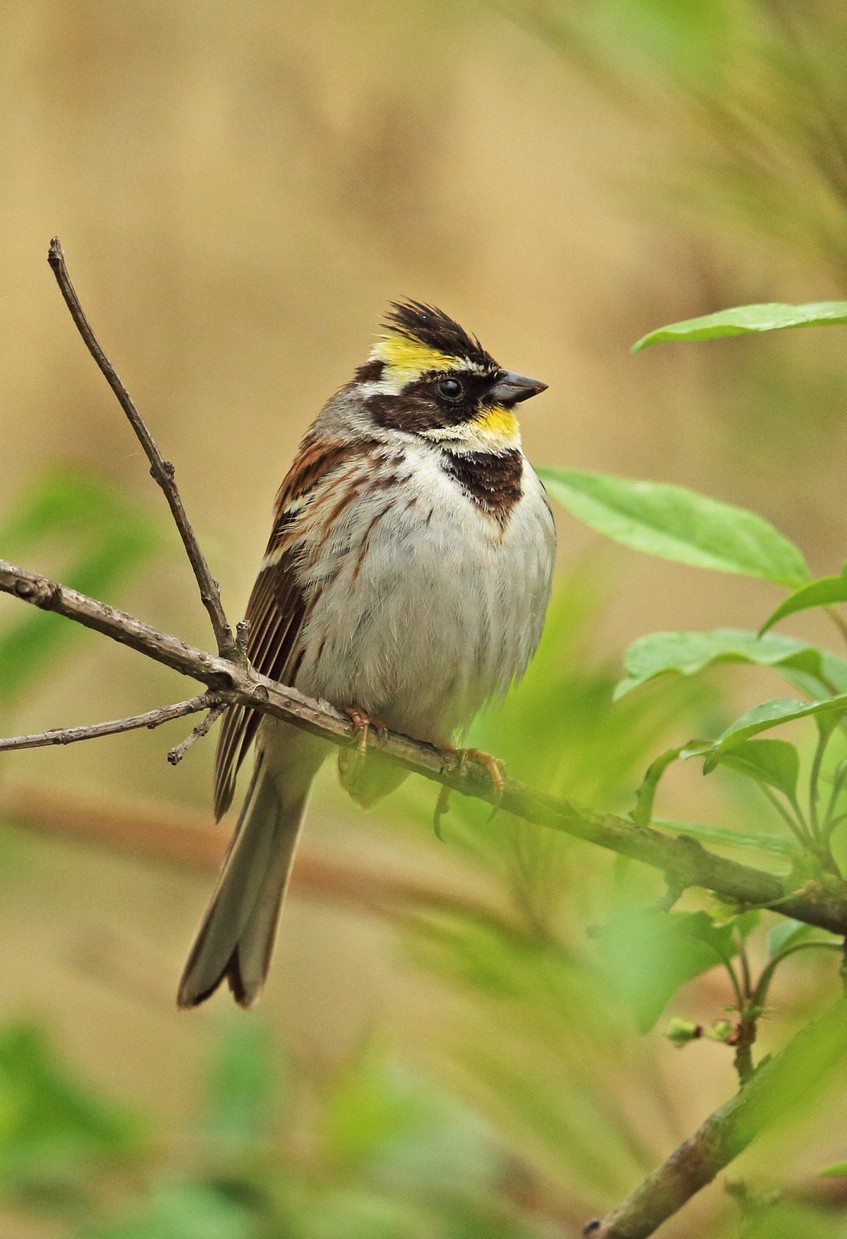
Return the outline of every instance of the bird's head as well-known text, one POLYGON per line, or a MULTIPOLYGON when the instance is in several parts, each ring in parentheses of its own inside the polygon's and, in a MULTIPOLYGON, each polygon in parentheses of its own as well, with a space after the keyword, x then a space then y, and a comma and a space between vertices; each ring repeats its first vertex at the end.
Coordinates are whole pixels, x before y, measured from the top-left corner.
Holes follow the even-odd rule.
POLYGON ((384 324, 384 333, 373 349, 369 359, 356 374, 368 413, 376 425, 415 434, 453 451, 504 452, 519 446, 520 438, 515 405, 545 390, 547 384, 503 369, 474 337, 442 311, 414 300, 393 304, 384 324))

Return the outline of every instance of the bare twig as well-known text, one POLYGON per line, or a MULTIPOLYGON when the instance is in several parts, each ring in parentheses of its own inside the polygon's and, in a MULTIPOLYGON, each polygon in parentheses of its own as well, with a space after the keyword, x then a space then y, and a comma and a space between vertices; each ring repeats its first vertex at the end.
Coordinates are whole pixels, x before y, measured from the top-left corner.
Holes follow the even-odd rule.
POLYGON ((723 1169, 766 1128, 785 1116, 787 1110, 814 1096, 815 1086, 833 1070, 847 1049, 847 1005, 842 1000, 828 1012, 802 1029, 780 1053, 760 1067, 745 1086, 713 1114, 620 1204, 602 1220, 589 1222, 583 1233, 591 1239, 645 1239, 723 1169))
POLYGON ((0 752, 66 744, 122 733, 142 728, 153 729, 170 721, 207 709, 223 710, 225 706, 216 695, 207 693, 171 705, 159 707, 143 713, 110 721, 61 729, 52 729, 45 732, 0 739, 0 752))
MULTIPOLYGON (((680 888, 701 887, 719 894, 724 900, 744 905, 771 906, 780 913, 844 936, 847 932, 847 884, 828 874, 825 882, 809 882, 793 890, 783 878, 716 855, 692 839, 672 836, 612 814, 593 812, 507 778, 500 794, 485 771, 476 762, 462 762, 460 754, 442 750, 395 732, 373 733, 369 740, 369 750, 380 752, 390 761, 463 794, 500 807, 530 822, 553 828, 655 867, 680 888)), ((227 694, 232 700, 286 721, 336 745, 356 747, 359 737, 348 716, 325 702, 319 702, 235 662, 194 648, 134 617, 45 578, 0 560, 0 590, 38 607, 65 616, 206 685, 213 692, 227 694)))
POLYGON ((174 464, 164 460, 135 404, 96 337, 82 308, 68 273, 61 244, 57 236, 50 241, 48 260, 78 331, 125 413, 150 463, 150 473, 164 493, 199 587, 201 599, 209 615, 219 654, 231 658, 239 657, 239 652, 221 602, 218 584, 214 579, 185 511, 181 496, 175 482, 174 464))
POLYGON ((167 755, 167 759, 170 764, 175 765, 181 761, 190 747, 197 741, 205 736, 226 708, 227 700, 217 700, 210 698, 214 702, 205 716, 181 742, 170 749, 167 755))

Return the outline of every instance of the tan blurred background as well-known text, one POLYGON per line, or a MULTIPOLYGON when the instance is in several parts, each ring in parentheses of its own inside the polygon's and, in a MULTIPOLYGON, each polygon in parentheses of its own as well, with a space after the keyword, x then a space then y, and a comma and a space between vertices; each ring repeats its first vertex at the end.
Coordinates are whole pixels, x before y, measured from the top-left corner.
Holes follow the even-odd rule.
MULTIPOLYGON (((413 295, 454 313, 503 362, 546 379, 550 389, 524 416, 525 445, 532 460, 676 481, 761 511, 804 547, 814 570, 834 570, 844 558, 842 341, 836 333, 800 333, 776 347, 768 340, 659 349, 631 358, 628 346, 650 327, 750 300, 811 301, 844 294, 843 257, 825 239, 808 245, 797 203, 821 203, 821 219, 837 219, 832 192, 802 161, 773 154, 765 179, 796 227, 786 233, 738 207, 727 149, 687 93, 640 68, 594 72, 572 46, 538 37, 540 7, 413 2, 236 3, 7 0, 0 16, 0 367, 1 519, 49 463, 78 462, 117 482, 144 513, 163 509, 127 425, 73 329, 45 261, 49 237, 60 235, 78 291, 100 337, 170 460, 233 619, 241 615, 264 543, 273 494, 311 417, 365 356, 388 299, 413 295), (780 389, 779 366, 796 377, 780 389)), ((209 879, 68 842, 29 846, 23 882, 6 881, 0 917, 5 963, 0 1020, 25 1008, 48 1015, 66 1052, 105 1086, 177 1110, 197 1084, 204 1036, 225 1005, 178 1017, 171 1000, 182 957, 206 897, 209 879)), ((291 900, 266 1007, 308 1055, 336 1057, 382 1013, 403 1026, 427 1009, 425 996, 372 921, 321 900, 291 900)), ((649 629, 755 625, 777 599, 772 588, 611 552, 562 515, 561 565, 587 555, 616 598, 599 625, 597 649, 616 658, 632 638, 649 629)), ((213 745, 200 746, 174 771, 163 760, 180 729, 3 758, 3 780, 91 797, 161 803, 206 816, 213 745)), ((180 697, 184 687, 136 657, 86 635, 61 673, 3 720, 14 732, 111 717, 180 697)), ((196 643, 210 640, 189 571, 162 516, 166 550, 113 601, 196 643)), ((326 773, 314 801, 307 842, 319 854, 381 858, 366 821, 347 811, 326 773)), ((751 79, 746 42, 725 63, 729 92, 751 79)), ((436 880, 450 880, 450 858, 432 848, 436 880)), ((405 841, 378 862, 404 871, 405 841)), ((52 570, 50 545, 30 568, 52 570)))

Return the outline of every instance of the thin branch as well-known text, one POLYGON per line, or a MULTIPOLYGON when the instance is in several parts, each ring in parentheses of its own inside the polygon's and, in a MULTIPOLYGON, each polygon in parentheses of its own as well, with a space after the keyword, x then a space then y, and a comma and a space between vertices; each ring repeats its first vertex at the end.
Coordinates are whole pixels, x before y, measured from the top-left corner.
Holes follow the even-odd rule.
POLYGON ((170 749, 167 755, 168 762, 173 765, 177 765, 183 758, 190 747, 197 741, 205 736, 227 707, 226 700, 215 700, 213 696, 209 698, 213 703, 205 716, 181 742, 170 749))
POLYGON ((841 1060, 847 1048, 847 1005, 843 1000, 825 1014, 802 1029, 779 1054, 759 1067, 742 1089, 714 1113, 650 1175, 604 1219, 589 1222, 582 1233, 591 1239, 645 1239, 743 1151, 765 1129, 784 1117, 790 1109, 815 1097, 815 1088, 841 1060))
POLYGON ((153 438, 130 395, 96 337, 82 308, 68 273, 61 244, 57 236, 50 241, 48 261, 78 331, 125 413, 150 463, 150 473, 164 493, 199 587, 201 599, 209 615, 219 654, 226 657, 238 657, 239 651, 222 606, 218 584, 213 577, 185 511, 181 496, 175 482, 174 465, 163 458, 153 438))
POLYGON ((106 722, 60 729, 52 729, 45 732, 0 739, 0 752, 67 744, 121 733, 143 728, 152 729, 170 721, 207 709, 225 709, 225 703, 221 704, 217 695, 206 693, 172 705, 159 707, 140 714, 106 722))
MULTIPOLYGON (((609 813, 593 812, 507 778, 501 793, 493 787, 489 774, 477 763, 395 732, 371 733, 367 746, 403 768, 534 823, 555 829, 655 867, 680 887, 698 886, 715 892, 725 900, 747 906, 771 906, 780 913, 844 936, 847 932, 847 884, 828 874, 825 882, 810 881, 793 890, 783 878, 716 855, 691 838, 671 836, 609 813)), ((45 578, 0 560, 0 590, 45 610, 65 616, 206 685, 214 693, 226 693, 233 701, 291 723, 338 746, 355 747, 360 739, 348 716, 329 705, 309 698, 238 663, 194 648, 134 617, 45 578)))

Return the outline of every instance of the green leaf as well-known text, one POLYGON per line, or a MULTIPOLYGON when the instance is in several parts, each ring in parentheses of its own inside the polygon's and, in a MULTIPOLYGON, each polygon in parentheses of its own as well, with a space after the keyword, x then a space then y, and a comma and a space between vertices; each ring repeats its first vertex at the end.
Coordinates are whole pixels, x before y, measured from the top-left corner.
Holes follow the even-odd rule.
POLYGON ((636 804, 630 814, 632 821, 639 825, 648 825, 652 818, 653 804, 658 784, 666 769, 678 759, 683 751, 697 742, 691 741, 687 745, 673 748, 662 754, 651 763, 636 794, 636 804))
MULTIPOLYGON (((140 516, 128 496, 88 474, 67 472, 47 474, 29 488, 22 502, 0 529, 0 543, 7 557, 28 553, 31 547, 49 538, 58 544, 64 560, 61 575, 64 582, 86 594, 106 598, 160 545, 158 527, 144 516, 140 516)), ((9 704, 80 634, 76 625, 57 623, 55 616, 29 608, 18 608, 14 615, 21 615, 0 633, 0 703, 9 704)))
POLYGON ((653 344, 665 341, 692 341, 803 327, 837 325, 847 323, 847 300, 796 305, 773 303, 755 304, 728 309, 661 327, 645 335, 632 346, 631 352, 636 353, 653 344))
POLYGON ((761 921, 761 911, 756 908, 749 908, 743 912, 734 914, 727 920, 731 927, 745 942, 749 936, 759 925, 761 921))
POLYGON ((787 741, 776 739, 748 740, 726 752, 720 753, 717 759, 720 764, 733 769, 757 781, 782 792, 792 804, 796 804, 796 790, 799 773, 799 755, 795 747, 787 741))
POLYGON ((772 835, 761 832, 742 831, 714 825, 667 818, 653 818, 653 825, 709 843, 723 846, 754 850, 767 854, 780 855, 789 855, 798 853, 801 849, 797 840, 790 836, 772 835))
POLYGON ((842 1177, 847 1176, 847 1161, 842 1161, 830 1165, 818 1171, 819 1177, 842 1177))
POLYGON ((772 958, 779 954, 784 948, 797 942, 815 931, 813 926, 787 917, 767 933, 767 945, 769 957, 772 958))
POLYGON ((708 773, 728 750, 734 749, 756 734, 787 722, 809 717, 824 719, 831 715, 842 715, 847 713, 847 693, 832 698, 806 703, 791 699, 774 699, 757 706, 733 722, 713 744, 706 757, 703 773, 708 773))
POLYGON ((799 549, 762 517, 679 486, 579 471, 545 468, 538 471, 550 495, 583 523, 612 539, 641 552, 706 569, 748 575, 794 588, 809 580, 809 570, 799 549))
POLYGON ((678 988, 692 978, 731 958, 734 953, 731 924, 716 926, 705 912, 661 912, 641 910, 621 916, 604 927, 598 939, 598 951, 612 981, 626 996, 633 1009, 638 1030, 645 1033, 653 1026, 678 988))
POLYGON ((759 631, 760 635, 765 633, 777 622, 788 615, 810 609, 847 601, 847 576, 839 575, 817 579, 792 593, 768 618, 759 631))
POLYGON ((826 692, 847 692, 847 662, 833 655, 828 655, 807 642, 778 634, 771 634, 762 638, 750 630, 720 629, 712 631, 688 632, 662 632, 645 635, 632 644, 625 657, 626 678, 617 685, 614 695, 616 700, 655 677, 669 673, 691 676, 716 663, 744 663, 778 668, 797 685, 816 695, 826 692))
POLYGON ((0 1184, 4 1189, 48 1195, 55 1187, 83 1189, 95 1168, 120 1166, 143 1148, 143 1128, 137 1117, 129 1110, 105 1100, 70 1075, 37 1025, 22 1021, 7 1025, 0 1033, 0 1184))

